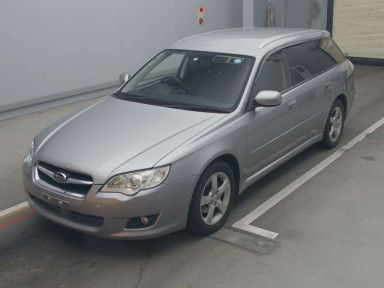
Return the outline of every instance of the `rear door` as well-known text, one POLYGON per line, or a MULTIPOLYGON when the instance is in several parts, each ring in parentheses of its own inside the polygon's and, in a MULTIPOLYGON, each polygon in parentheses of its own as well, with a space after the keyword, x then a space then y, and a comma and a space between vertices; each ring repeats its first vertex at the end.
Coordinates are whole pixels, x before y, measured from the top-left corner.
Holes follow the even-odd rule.
POLYGON ((246 175, 250 176, 280 157, 296 146, 296 142, 300 135, 297 134, 297 127, 300 122, 299 104, 296 95, 290 91, 286 92, 291 85, 287 62, 281 50, 272 54, 264 61, 258 74, 252 92, 252 99, 260 91, 267 90, 278 91, 282 93, 282 101, 281 105, 274 107, 260 107, 250 109, 244 116, 247 128, 247 139, 248 143, 247 166, 246 175))
POLYGON ((322 133, 330 104, 337 84, 340 83, 339 78, 345 76, 333 69, 338 63, 344 61, 344 57, 332 40, 326 39, 313 40, 286 48, 284 51, 288 60, 292 83, 294 86, 293 91, 298 95, 300 103, 301 123, 301 132, 304 136, 305 141, 317 135, 322 133))

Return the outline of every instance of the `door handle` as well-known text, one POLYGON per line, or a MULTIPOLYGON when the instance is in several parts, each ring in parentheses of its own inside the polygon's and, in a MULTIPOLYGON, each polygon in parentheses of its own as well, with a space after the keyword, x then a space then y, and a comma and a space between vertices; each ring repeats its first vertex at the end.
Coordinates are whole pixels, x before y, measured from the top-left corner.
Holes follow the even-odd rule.
POLYGON ((298 101, 295 100, 293 100, 288 103, 288 108, 291 109, 295 108, 296 106, 296 102, 298 101))

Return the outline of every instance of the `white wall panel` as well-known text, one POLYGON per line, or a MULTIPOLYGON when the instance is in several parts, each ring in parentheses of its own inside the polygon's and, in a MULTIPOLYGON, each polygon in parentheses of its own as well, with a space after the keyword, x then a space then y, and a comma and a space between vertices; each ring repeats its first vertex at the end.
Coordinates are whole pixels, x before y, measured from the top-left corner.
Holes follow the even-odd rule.
POLYGON ((384 0, 335 0, 334 5, 333 32, 333 36, 336 41, 342 50, 350 56, 357 57, 373 58, 384 59, 384 0))
POLYGON ((107 83, 115 83, 119 73, 127 71, 133 73, 153 55, 175 41, 191 35, 214 30, 242 26, 242 0, 206 0, 202 1, 190 0, 61 0, 17 0, 11 1, 5 0, 1 2, 0 15, 0 108, 16 107, 34 99, 49 99, 50 95, 65 95, 66 92, 107 83), (204 8, 204 25, 197 26, 197 8, 201 4, 204 8))

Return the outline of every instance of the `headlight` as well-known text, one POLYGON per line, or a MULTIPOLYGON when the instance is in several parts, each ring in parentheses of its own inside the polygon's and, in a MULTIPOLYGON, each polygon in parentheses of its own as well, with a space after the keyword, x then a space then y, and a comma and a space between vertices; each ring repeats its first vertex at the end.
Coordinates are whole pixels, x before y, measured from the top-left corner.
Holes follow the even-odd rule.
POLYGON ((28 151, 26 157, 25 155, 24 161, 30 165, 32 164, 32 160, 35 152, 35 149, 34 140, 33 140, 28 151))
POLYGON ((166 178, 170 170, 170 165, 161 167, 145 170, 118 175, 109 180, 101 189, 102 192, 115 192, 122 193, 128 195, 133 195, 137 193, 141 190, 155 187, 161 184, 166 178))

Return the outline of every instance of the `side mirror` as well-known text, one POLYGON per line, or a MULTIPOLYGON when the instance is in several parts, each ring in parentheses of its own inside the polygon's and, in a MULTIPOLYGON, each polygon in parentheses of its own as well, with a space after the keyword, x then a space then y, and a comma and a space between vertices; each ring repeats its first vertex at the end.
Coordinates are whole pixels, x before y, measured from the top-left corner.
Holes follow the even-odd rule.
POLYGON ((280 93, 281 92, 265 90, 259 92, 254 99, 257 106, 268 107, 279 106, 282 102, 282 97, 280 93))
POLYGON ((119 80, 120 84, 122 84, 126 83, 129 79, 131 77, 129 73, 123 73, 119 75, 119 80))

